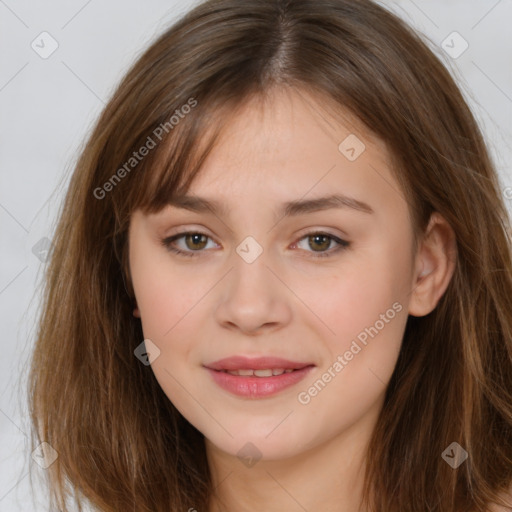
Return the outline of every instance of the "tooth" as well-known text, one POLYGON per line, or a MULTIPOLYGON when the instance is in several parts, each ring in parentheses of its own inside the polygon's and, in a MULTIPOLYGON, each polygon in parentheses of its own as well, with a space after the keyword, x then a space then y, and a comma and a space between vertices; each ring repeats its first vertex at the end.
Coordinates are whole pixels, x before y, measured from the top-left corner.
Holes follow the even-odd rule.
POLYGON ((272 369, 265 369, 263 370, 254 370, 254 375, 258 377, 268 377, 272 376, 272 369))
POLYGON ((284 373, 290 373, 295 370, 291 369, 275 368, 277 369, 266 369, 254 370, 250 369, 230 370, 222 370, 230 375, 239 376, 250 376, 265 377, 278 376, 284 373))
POLYGON ((244 376, 252 376, 254 373, 255 372, 251 369, 241 369, 237 371, 237 375, 244 376))

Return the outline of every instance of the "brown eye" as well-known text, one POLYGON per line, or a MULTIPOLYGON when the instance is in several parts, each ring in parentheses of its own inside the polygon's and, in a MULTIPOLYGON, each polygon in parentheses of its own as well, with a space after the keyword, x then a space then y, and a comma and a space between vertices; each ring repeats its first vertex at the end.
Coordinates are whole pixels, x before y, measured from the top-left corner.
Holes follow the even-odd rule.
POLYGON ((309 247, 316 251, 317 250, 322 251, 328 249, 331 243, 332 238, 326 235, 318 234, 308 236, 309 247))
POLYGON ((315 232, 304 236, 296 245, 298 246, 302 241, 307 239, 307 247, 304 249, 308 252, 313 253, 313 257, 328 257, 340 251, 349 247, 350 243, 327 233, 315 232), (331 250, 329 250, 331 246, 331 242, 334 242, 338 246, 331 250))
POLYGON ((192 250, 201 250, 206 246, 208 237, 200 233, 191 233, 184 236, 186 247, 192 250))
POLYGON ((183 232, 161 240, 162 245, 168 250, 177 254, 192 257, 198 256, 205 248, 210 238, 208 235, 198 232, 183 232), (180 246, 176 243, 181 240, 182 238, 185 243, 180 246))

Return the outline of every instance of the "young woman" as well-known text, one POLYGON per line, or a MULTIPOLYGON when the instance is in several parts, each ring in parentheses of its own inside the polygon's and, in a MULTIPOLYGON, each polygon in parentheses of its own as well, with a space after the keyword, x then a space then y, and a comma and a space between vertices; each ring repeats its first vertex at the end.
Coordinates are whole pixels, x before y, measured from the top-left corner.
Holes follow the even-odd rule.
POLYGON ((55 234, 38 336, 31 369, 30 402, 34 427, 33 447, 46 457, 52 504, 65 511, 87 504, 100 511, 279 511, 470 512, 512 509, 512 274, 510 222, 496 173, 476 122, 450 74, 423 41, 397 17, 370 0, 208 0, 171 26, 135 63, 102 113, 76 167, 55 234))

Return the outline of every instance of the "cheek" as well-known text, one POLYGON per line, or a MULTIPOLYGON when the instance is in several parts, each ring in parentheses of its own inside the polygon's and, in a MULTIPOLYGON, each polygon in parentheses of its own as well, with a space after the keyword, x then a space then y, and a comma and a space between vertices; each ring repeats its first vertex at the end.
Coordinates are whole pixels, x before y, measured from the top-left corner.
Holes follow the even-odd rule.
POLYGON ((314 280, 307 280, 295 284, 294 290, 304 301, 313 315, 305 315, 313 325, 322 325, 322 332, 332 354, 338 354, 348 349, 352 340, 361 334, 362 340, 366 329, 376 324, 380 330, 388 330, 399 309, 405 309, 405 303, 407 287, 404 280, 406 261, 397 261, 394 252, 383 247, 369 248, 345 259, 335 268, 326 272, 324 277, 319 276, 314 280), (381 315, 384 315, 385 328, 383 329, 381 315))
POLYGON ((144 336, 158 342, 164 342, 171 334, 175 327, 200 300, 202 295, 206 294, 207 280, 199 283, 196 279, 191 280, 184 277, 184 272, 180 271, 180 267, 172 264, 171 256, 163 249, 146 244, 137 244, 130 250, 130 264, 132 280, 138 307, 140 311, 144 336))
POLYGON ((149 339, 159 348, 160 354, 151 366, 162 388, 176 405, 182 401, 181 395, 184 391, 180 384, 189 381, 189 370, 192 365, 197 366, 201 355, 198 351, 199 341, 204 335, 204 325, 201 321, 206 314, 205 310, 208 306, 208 293, 215 282, 210 274, 199 275, 198 272, 185 271, 183 266, 173 264, 170 255, 164 250, 154 247, 149 243, 137 243, 132 245, 130 255, 130 267, 133 285, 140 314, 144 338, 149 339))
POLYGON ((326 356, 322 362, 322 368, 315 377, 316 381, 305 383, 302 389, 307 395, 301 403, 311 400, 310 414, 313 422, 328 421, 328 416, 347 419, 347 415, 356 417, 364 412, 384 391, 395 368, 407 320, 407 298, 409 290, 406 281, 408 261, 406 256, 398 255, 390 242, 358 253, 357 258, 346 263, 345 270, 340 270, 321 288, 308 286, 308 296, 316 314, 328 328, 324 330, 324 347, 326 356))
POLYGON ((187 419, 195 424, 201 423, 202 417, 201 410, 197 408, 191 396, 198 396, 197 392, 191 384, 191 373, 192 361, 196 359, 192 353, 196 350, 195 345, 189 341, 198 338, 201 328, 196 316, 201 308, 201 298, 205 296, 210 286, 206 280, 198 282, 185 279, 182 273, 172 268, 168 261, 163 261, 148 254, 146 258, 134 261, 152 262, 134 269, 132 275, 137 302, 140 311, 143 334, 145 339, 150 339, 160 350, 159 356, 152 362, 151 368, 161 388, 173 404, 187 419))
POLYGON ((333 436, 372 414, 382 406, 384 394, 396 365, 407 319, 407 310, 397 298, 388 277, 384 282, 380 282, 375 275, 366 274, 361 280, 356 280, 358 284, 373 282, 373 287, 352 287, 347 283, 346 292, 335 297, 324 312, 324 317, 336 334, 324 337, 325 357, 314 378, 304 383, 297 396, 298 409, 296 418, 302 418, 312 435, 310 442, 314 444, 316 438, 333 436))

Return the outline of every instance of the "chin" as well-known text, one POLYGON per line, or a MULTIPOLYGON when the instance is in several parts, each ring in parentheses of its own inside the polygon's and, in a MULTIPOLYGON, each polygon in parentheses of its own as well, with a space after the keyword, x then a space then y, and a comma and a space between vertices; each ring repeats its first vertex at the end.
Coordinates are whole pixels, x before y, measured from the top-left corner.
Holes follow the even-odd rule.
POLYGON ((269 422, 261 422, 249 421, 227 424, 225 426, 229 432, 233 434, 233 438, 224 431, 216 431, 214 436, 212 432, 205 432, 205 438, 219 450, 242 459, 246 457, 251 457, 263 460, 280 460, 290 458, 298 455, 309 448, 315 442, 312 438, 309 443, 306 432, 290 428, 291 424, 285 426, 286 420, 280 425, 281 419, 272 422, 272 428, 268 427, 269 422))

